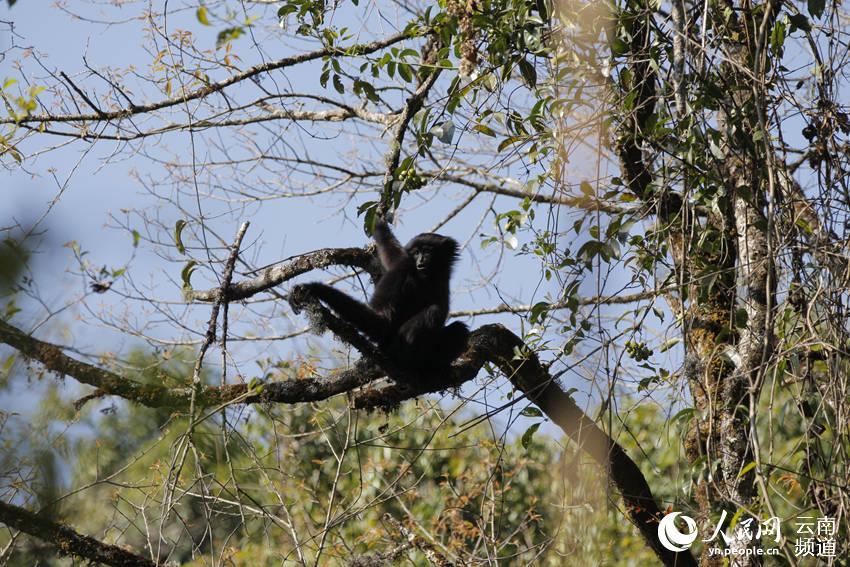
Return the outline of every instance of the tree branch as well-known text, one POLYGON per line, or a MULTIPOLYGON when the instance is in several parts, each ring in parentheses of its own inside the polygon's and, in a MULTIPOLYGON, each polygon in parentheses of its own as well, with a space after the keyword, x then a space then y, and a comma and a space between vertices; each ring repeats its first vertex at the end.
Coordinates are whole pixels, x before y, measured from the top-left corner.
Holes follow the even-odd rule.
POLYGON ((477 328, 470 336, 470 346, 440 382, 420 381, 414 384, 395 385, 379 389, 369 389, 355 395, 354 406, 359 409, 392 409, 404 400, 459 386, 476 376, 481 367, 487 362, 494 362, 517 388, 576 443, 604 468, 623 498, 628 518, 638 529, 647 544, 666 566, 697 566, 690 552, 675 553, 661 546, 657 536, 658 523, 663 515, 640 468, 628 455, 625 450, 585 414, 544 368, 522 340, 502 325, 492 324, 477 328))
MULTIPOLYGON (((228 291, 231 283, 235 264, 238 256, 242 241, 249 225, 249 221, 244 221, 237 232, 234 242, 230 248, 230 253, 224 267, 221 284, 213 304, 207 330, 194 365, 192 379, 192 393, 190 403, 190 415, 194 421, 196 400, 198 391, 201 387, 201 374, 205 355, 210 346, 216 339, 218 319, 222 304, 226 304, 228 291)), ((223 325, 226 330, 226 307, 225 310, 225 321, 223 325)))
POLYGON ((422 107, 429 91, 433 87, 442 69, 436 68, 420 85, 407 101, 400 116, 395 135, 390 144, 390 150, 386 158, 387 167, 383 182, 383 192, 381 206, 383 210, 389 205, 392 194, 392 188, 395 171, 399 165, 402 146, 408 124, 413 117, 422 107))
MULTIPOLYGON (((362 108, 357 108, 339 104, 340 108, 323 110, 291 110, 266 104, 261 107, 269 113, 267 117, 263 117, 264 120, 286 119, 295 121, 334 122, 339 122, 355 117, 365 121, 386 125, 391 125, 399 116, 392 114, 367 111, 362 108)), ((215 127, 220 123, 210 122, 215 127)))
POLYGON ((22 124, 22 127, 31 131, 84 140, 97 140, 132 141, 178 131, 195 132, 213 128, 219 128, 257 124, 284 119, 292 121, 323 122, 341 122, 355 117, 365 121, 387 125, 391 124, 397 119, 397 115, 380 113, 346 107, 337 109, 319 110, 287 110, 264 105, 267 114, 240 118, 217 119, 210 117, 184 123, 173 122, 148 130, 136 130, 131 134, 120 132, 116 134, 107 134, 99 131, 79 130, 71 129, 64 131, 47 127, 22 124))
MULTIPOLYGON (((577 299, 578 305, 591 305, 602 304, 609 305, 630 303, 647 299, 653 299, 669 290, 662 289, 660 290, 650 290, 621 295, 581 297, 577 299)), ((536 305, 528 304, 512 305, 504 304, 492 307, 467 310, 459 310, 451 312, 450 316, 454 317, 473 316, 503 313, 519 313, 532 311, 536 305)), ((567 300, 550 303, 547 309, 552 310, 567 308, 571 302, 567 300)))
MULTIPOLYGON (((227 301, 235 301, 244 299, 271 288, 302 274, 315 269, 320 269, 333 265, 344 265, 361 268, 375 278, 381 273, 379 264, 376 259, 367 249, 359 248, 326 248, 298 256, 290 262, 265 268, 257 277, 235 283, 228 287, 227 301)), ((214 301, 219 291, 218 287, 208 290, 193 290, 187 293, 187 301, 209 302, 214 301)))
POLYGON ((419 172, 420 175, 434 179, 448 181, 473 188, 479 191, 522 199, 528 199, 536 203, 556 204, 569 206, 591 211, 599 211, 610 214, 615 214, 638 211, 636 207, 624 207, 604 202, 594 198, 582 196, 583 197, 572 196, 546 195, 538 193, 528 193, 518 189, 511 189, 495 183, 486 183, 475 181, 463 176, 447 174, 442 172, 419 172))
POLYGON ((36 339, 4 321, 0 320, 0 341, 14 348, 29 359, 41 363, 47 370, 72 377, 80 382, 94 387, 106 394, 118 396, 151 407, 181 407, 189 402, 191 389, 168 389, 161 386, 142 384, 104 369, 77 360, 65 355, 58 346, 36 339))
POLYGON ((60 554, 77 556, 86 560, 118 567, 156 567, 155 563, 149 559, 135 554, 115 545, 106 544, 89 536, 83 535, 64 525, 52 521, 46 517, 38 515, 23 508, 4 502, 0 500, 0 522, 12 528, 37 538, 56 547, 60 554))
POLYGON ((99 121, 110 121, 159 110, 194 100, 205 98, 230 86, 260 74, 335 55, 346 55, 355 56, 369 54, 380 50, 411 37, 411 31, 405 31, 381 40, 347 47, 329 47, 256 65, 220 81, 209 84, 190 92, 147 104, 130 106, 119 110, 98 112, 93 114, 82 114, 58 116, 47 114, 32 115, 18 119, 13 118, 0 119, 0 124, 24 124, 54 122, 99 121))
MULTIPOLYGON (((227 296, 227 301, 235 301, 245 299, 314 269, 321 269, 333 265, 343 265, 362 269, 375 279, 381 274, 381 267, 368 248, 326 248, 298 256, 289 263, 263 268, 258 276, 229 285, 227 296)), ((578 299, 578 305, 609 304, 621 304, 654 298, 666 290, 648 290, 629 294, 621 295, 584 297, 578 299)), ((523 304, 514 306, 505 304, 497 306, 472 310, 460 310, 451 312, 451 316, 457 317, 504 313, 528 312, 535 306, 523 304)), ((220 287, 207 290, 192 290, 186 293, 187 301, 212 302, 220 292, 220 287)), ((549 309, 561 309, 568 305, 569 301, 560 301, 551 304, 549 309)))

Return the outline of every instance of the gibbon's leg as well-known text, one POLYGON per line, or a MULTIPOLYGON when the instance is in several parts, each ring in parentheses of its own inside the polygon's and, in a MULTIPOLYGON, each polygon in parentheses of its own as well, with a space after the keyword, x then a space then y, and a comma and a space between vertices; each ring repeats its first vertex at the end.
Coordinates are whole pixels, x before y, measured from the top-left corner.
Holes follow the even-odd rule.
MULTIPOLYGON (((409 325, 412 321, 408 321, 405 325, 408 331, 406 339, 400 332, 390 347, 390 354, 397 363, 412 369, 438 370, 447 368, 459 356, 467 350, 469 334, 467 326, 460 322, 455 322, 445 327, 429 328, 430 327, 409 325), (414 328, 419 334, 411 333, 414 328), (413 342, 409 340, 412 336, 413 342)), ((415 322, 422 324, 421 319, 415 322)))
POLYGON ((420 311, 406 321, 399 327, 382 347, 385 354, 401 366, 412 370, 416 370, 427 366, 427 361, 433 354, 435 344, 436 334, 444 319, 438 306, 433 305, 420 311))
POLYGON ((463 323, 457 321, 443 328, 446 312, 437 305, 432 305, 407 321, 400 328, 394 350, 397 359, 405 365, 430 369, 446 368, 461 354, 466 351, 469 335, 468 327, 463 323))
POLYGON ((376 343, 380 343, 385 340, 389 328, 387 320, 374 311, 371 307, 328 285, 320 283, 311 283, 298 286, 323 302, 341 318, 353 326, 360 332, 376 343))
POLYGON ((467 349, 469 336, 470 334, 466 324, 456 321, 440 330, 440 334, 439 343, 437 348, 439 361, 440 359, 444 365, 449 365, 467 349))
POLYGON ((446 312, 437 305, 431 305, 417 313, 402 324, 398 332, 399 337, 406 347, 419 350, 433 346, 435 334, 442 326, 445 322, 446 312))

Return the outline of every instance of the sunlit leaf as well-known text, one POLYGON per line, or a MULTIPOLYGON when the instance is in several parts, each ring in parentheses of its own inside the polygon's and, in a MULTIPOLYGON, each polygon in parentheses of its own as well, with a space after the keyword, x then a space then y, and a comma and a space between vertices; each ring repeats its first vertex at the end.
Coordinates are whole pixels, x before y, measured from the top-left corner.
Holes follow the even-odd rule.
POLYGON ((200 6, 196 12, 196 17, 199 22, 204 25, 207 26, 211 25, 208 16, 208 12, 206 6, 200 6))
POLYGON ((191 259, 184 267, 181 272, 181 279, 183 283, 183 289, 191 289, 191 285, 190 281, 192 273, 197 269, 197 262, 191 259))
POLYGON ((182 233, 187 224, 186 220, 180 219, 175 223, 174 234, 174 238, 175 244, 178 250, 181 254, 185 254, 186 250, 184 245, 182 241, 182 233))
POLYGON ((523 434, 521 440, 522 447, 527 450, 532 442, 534 434, 540 427, 541 423, 535 423, 530 426, 523 434))

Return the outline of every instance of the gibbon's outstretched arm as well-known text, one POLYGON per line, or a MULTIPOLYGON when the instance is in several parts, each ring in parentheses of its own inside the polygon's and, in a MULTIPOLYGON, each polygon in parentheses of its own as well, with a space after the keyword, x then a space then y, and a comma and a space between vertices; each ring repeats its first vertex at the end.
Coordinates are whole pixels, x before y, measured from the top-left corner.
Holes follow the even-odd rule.
POLYGON ((408 256, 404 248, 394 235, 385 219, 382 217, 375 220, 375 229, 373 234, 377 247, 380 261, 386 271, 390 270, 408 256))
POLYGON ((345 321, 352 325, 361 333, 374 342, 379 344, 386 340, 389 330, 389 322, 373 310, 370 306, 351 297, 345 293, 325 284, 316 282, 316 283, 301 284, 297 287, 306 291, 323 302, 345 321))

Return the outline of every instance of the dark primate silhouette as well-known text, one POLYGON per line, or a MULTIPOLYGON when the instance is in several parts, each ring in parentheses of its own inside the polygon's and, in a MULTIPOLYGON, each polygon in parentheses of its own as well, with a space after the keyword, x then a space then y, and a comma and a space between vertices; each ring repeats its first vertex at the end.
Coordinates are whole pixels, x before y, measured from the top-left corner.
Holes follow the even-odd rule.
POLYGON ((465 324, 458 322, 445 326, 450 300, 449 283, 453 267, 458 257, 459 245, 454 239, 434 233, 419 234, 403 248, 384 219, 377 219, 374 234, 380 260, 385 272, 378 281, 368 305, 330 286, 320 283, 310 283, 295 287, 294 293, 306 292, 322 301, 342 318, 375 343, 383 354, 405 368, 431 370, 448 367, 466 348, 469 332, 465 324))

